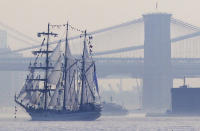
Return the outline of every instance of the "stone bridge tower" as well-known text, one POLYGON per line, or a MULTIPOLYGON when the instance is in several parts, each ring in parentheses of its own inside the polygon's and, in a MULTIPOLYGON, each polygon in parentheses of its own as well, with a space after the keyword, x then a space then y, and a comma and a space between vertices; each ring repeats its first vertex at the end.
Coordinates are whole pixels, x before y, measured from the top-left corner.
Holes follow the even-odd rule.
POLYGON ((170 28, 171 14, 159 13, 152 13, 154 14, 149 14, 143 15, 144 25, 145 38, 144 41, 144 68, 143 89, 143 108, 146 110, 158 110, 163 109, 165 110, 170 108, 170 101, 171 95, 170 90, 173 86, 173 80, 171 76, 171 47, 170 28))

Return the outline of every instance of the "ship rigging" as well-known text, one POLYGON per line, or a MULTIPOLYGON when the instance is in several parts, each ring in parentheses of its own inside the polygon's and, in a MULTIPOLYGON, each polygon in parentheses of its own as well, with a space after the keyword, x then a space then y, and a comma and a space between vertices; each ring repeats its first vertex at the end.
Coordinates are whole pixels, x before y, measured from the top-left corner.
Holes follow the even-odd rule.
MULTIPOLYGON (((80 35, 84 37, 83 44, 84 44, 83 49, 82 58, 74 58, 71 53, 69 45, 68 36, 69 27, 73 27, 67 23, 63 25, 54 25, 48 24, 48 28, 47 32, 38 33, 38 36, 43 36, 47 37, 43 39, 40 50, 36 51, 33 51, 33 53, 36 57, 33 63, 34 64, 30 63, 29 68, 29 73, 26 78, 25 83, 19 94, 15 98, 15 102, 24 108, 29 114, 33 120, 94 120, 98 118, 101 114, 101 106, 97 79, 96 74, 96 70, 95 63, 92 57, 88 51, 87 45, 91 41, 92 37, 88 35, 86 31, 80 31, 85 34, 80 35), (59 42, 53 50, 49 50, 49 43, 51 35, 57 38, 58 34, 51 32, 49 28, 54 27, 58 27, 62 26, 66 27, 66 37, 64 53, 62 53, 61 48, 61 42, 59 42)), ((91 52, 92 45, 89 45, 89 51, 91 52)))

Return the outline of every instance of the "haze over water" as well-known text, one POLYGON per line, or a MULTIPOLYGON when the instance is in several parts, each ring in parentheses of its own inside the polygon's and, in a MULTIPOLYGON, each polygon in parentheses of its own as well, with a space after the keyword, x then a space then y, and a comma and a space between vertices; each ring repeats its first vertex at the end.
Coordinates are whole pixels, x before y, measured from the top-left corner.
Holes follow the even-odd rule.
MULTIPOLYGON (((57 1, 53 0, 20 0, 16 1, 10 0, 0 0, 0 22, 10 26, 37 40, 36 33, 41 31, 45 31, 48 22, 55 24, 61 24, 66 23, 67 20, 75 26, 86 30, 91 31, 107 27, 125 22, 139 18, 145 13, 158 12, 163 12, 172 13, 174 17, 195 25, 200 26, 199 8, 200 2, 197 0, 151 0, 105 0, 61 0, 57 1), (156 2, 158 2, 158 9, 155 9, 156 2)), ((14 115, 14 108, 13 99, 14 93, 19 91, 23 84, 21 81, 24 81, 25 77, 21 78, 13 78, 13 75, 8 75, 18 83, 9 83, 9 80, 4 82, 10 84, 13 88, 4 86, 0 87, 0 91, 9 94, 0 105, 0 131, 64 131, 68 130, 77 131, 92 131, 96 130, 123 131, 196 131, 200 131, 200 117, 146 117, 142 114, 132 113, 126 116, 103 116, 95 121, 86 121, 48 122, 30 121, 28 116, 21 110, 17 115, 17 119, 13 119, 14 115), (5 104, 8 109, 1 109, 5 104)), ((120 78, 114 79, 104 79, 98 80, 102 91, 111 91, 119 93, 119 84, 120 78)), ((140 81, 137 85, 136 79, 122 77, 123 81, 122 86, 123 90, 128 92, 136 89, 137 86, 142 86, 140 81)), ((128 97, 120 101, 119 99, 121 95, 114 97, 114 101, 120 104, 125 104, 125 107, 132 109, 137 107, 138 103, 131 105, 131 102, 136 101, 137 97, 128 97)), ((39 44, 41 43, 31 43, 33 44, 22 43, 8 37, 8 45, 12 50, 39 44)), ((193 87, 200 87, 200 83, 198 78, 192 79, 186 79, 186 83, 193 87)), ((100 45, 104 48, 110 47, 108 48, 124 47, 125 43, 120 45, 121 44, 111 45, 100 45)), ((183 84, 183 81, 179 79, 174 81, 174 87, 177 87, 183 84)), ((25 55, 27 54, 23 53, 21 54, 25 55)))

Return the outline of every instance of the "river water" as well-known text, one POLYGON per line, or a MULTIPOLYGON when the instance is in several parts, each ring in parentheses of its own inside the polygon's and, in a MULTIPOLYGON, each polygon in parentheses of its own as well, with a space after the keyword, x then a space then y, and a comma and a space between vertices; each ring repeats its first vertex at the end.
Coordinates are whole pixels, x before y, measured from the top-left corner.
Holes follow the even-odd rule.
POLYGON ((25 116, 24 117, 20 116, 15 119, 11 117, 5 117, 5 115, 1 115, 0 120, 0 131, 96 131, 94 130, 102 131, 133 131, 200 131, 200 117, 147 117, 146 118, 144 114, 130 114, 126 116, 101 116, 98 120, 94 121, 55 121, 57 122, 51 121, 31 121, 30 122, 29 117, 25 116))

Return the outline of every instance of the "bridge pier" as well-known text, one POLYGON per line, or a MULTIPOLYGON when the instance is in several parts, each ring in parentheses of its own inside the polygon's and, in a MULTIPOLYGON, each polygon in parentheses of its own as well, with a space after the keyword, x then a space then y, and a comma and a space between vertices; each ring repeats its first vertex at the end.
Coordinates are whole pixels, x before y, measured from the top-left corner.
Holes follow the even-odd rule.
POLYGON ((154 110, 152 111, 158 110, 165 109, 163 110, 169 109, 170 105, 170 90, 173 86, 173 80, 171 74, 171 50, 170 29, 170 24, 171 16, 170 14, 156 13, 154 14, 149 14, 143 15, 144 23, 145 36, 144 45, 144 67, 143 88, 143 108, 146 110, 154 110))
POLYGON ((8 107, 14 106, 14 97, 15 93, 19 93, 18 92, 22 87, 24 83, 24 80, 26 72, 22 71, 0 71, 0 91, 1 89, 0 94, 0 106, 5 107, 3 106, 8 107))

